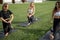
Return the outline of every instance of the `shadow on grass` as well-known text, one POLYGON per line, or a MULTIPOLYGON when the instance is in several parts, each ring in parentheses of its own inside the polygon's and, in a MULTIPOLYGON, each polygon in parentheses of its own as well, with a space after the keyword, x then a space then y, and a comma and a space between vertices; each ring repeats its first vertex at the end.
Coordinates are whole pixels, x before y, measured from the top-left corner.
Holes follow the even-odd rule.
POLYGON ((20 21, 13 21, 12 24, 18 24, 23 23, 28 21, 18 22, 20 21))
POLYGON ((22 26, 23 27, 27 26, 28 22, 26 21, 22 21, 24 22, 14 22, 12 23, 17 25, 15 26, 22 26))
POLYGON ((14 28, 16 29, 24 31, 25 33, 29 33, 39 35, 40 34, 41 35, 43 31, 45 33, 51 29, 52 28, 46 29, 48 30, 40 29, 30 29, 18 28, 14 28))
POLYGON ((41 29, 27 29, 19 28, 15 28, 21 30, 26 34, 28 35, 29 34, 33 35, 32 34, 35 36, 37 36, 37 40, 39 40, 39 38, 40 38, 44 35, 50 30, 48 28, 47 30, 41 29))
MULTIPOLYGON (((3 30, 0 30, 0 39, 5 37, 4 32, 3 30)), ((12 30, 8 33, 10 34, 17 31, 17 29, 10 29, 12 30)), ((0 29, 2 29, 1 27, 0 29)))
MULTIPOLYGON (((20 26, 24 27, 28 26, 28 21, 24 21, 20 22, 13 21, 12 23, 14 24, 18 24, 15 26, 20 26)), ((40 21, 40 18, 37 19, 36 17, 33 22, 34 23, 40 21)))
MULTIPOLYGON (((18 30, 22 30, 25 34, 30 35, 28 34, 32 34, 39 37, 44 35, 49 29, 48 30, 40 29, 31 29, 19 28, 18 27, 14 29, 18 30)), ((3 32, 4 31, 0 31, 0 38, 3 38, 4 37, 3 32)), ((39 39, 38 37, 37 40, 39 39)))

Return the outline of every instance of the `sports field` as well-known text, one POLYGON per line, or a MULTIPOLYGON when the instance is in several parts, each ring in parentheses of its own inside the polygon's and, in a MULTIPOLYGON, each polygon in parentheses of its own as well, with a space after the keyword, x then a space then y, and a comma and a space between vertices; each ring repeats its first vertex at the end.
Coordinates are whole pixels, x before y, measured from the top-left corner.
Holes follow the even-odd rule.
MULTIPOLYGON (((53 1, 49 1, 41 3, 36 3, 35 6, 36 7, 35 16, 36 18, 40 18, 40 21, 38 21, 31 25, 26 27, 18 26, 21 22, 23 22, 27 21, 27 17, 26 14, 27 16, 27 11, 29 4, 30 3, 27 3, 23 4, 25 3, 21 4, 11 4, 9 5, 9 9, 13 12, 14 16, 14 21, 13 19, 12 25, 16 30, 17 28, 17 31, 10 34, 8 37, 0 38, 0 40, 39 40, 39 38, 40 38, 45 34, 46 34, 47 31, 50 30, 51 26, 52 28, 52 22, 51 24, 52 18, 51 18, 53 7, 54 9, 55 2, 53 1)), ((2 29, 2 24, 0 20, 0 31, 4 29, 2 29)), ((1 6, 0 4, 0 8, 1 10, 1 6)))

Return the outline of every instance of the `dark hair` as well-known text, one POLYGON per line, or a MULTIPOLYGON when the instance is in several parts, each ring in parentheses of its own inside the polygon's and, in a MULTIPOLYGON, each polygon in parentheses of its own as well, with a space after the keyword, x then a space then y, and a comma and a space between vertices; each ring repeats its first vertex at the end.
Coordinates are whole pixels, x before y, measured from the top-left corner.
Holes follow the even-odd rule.
POLYGON ((59 8, 60 8, 60 1, 57 1, 55 5, 55 7, 53 11, 53 13, 57 12, 57 8, 59 8), (58 7, 57 6, 58 4, 58 7))

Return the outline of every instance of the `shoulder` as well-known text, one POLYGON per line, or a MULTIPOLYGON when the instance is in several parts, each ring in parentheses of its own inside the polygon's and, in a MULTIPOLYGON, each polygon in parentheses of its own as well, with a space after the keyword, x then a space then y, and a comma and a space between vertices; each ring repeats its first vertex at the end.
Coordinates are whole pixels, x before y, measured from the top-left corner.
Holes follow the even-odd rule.
POLYGON ((0 13, 4 12, 2 11, 4 10, 0 10, 0 13))
POLYGON ((10 10, 7 11, 12 12, 10 10))
POLYGON ((3 14, 3 10, 0 10, 0 16, 1 18, 3 14))
POLYGON ((12 13, 12 11, 10 10, 7 11, 12 13))
POLYGON ((3 12, 3 10, 0 10, 0 12, 3 12))

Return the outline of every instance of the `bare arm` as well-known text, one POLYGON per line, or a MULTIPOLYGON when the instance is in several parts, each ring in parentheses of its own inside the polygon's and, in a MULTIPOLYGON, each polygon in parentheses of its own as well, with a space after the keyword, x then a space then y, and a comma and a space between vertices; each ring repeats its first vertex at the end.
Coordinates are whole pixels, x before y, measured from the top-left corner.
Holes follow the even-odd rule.
POLYGON ((10 21, 12 22, 14 17, 12 13, 11 15, 10 18, 11 16, 10 21))
POLYGON ((0 17, 3 22, 8 23, 6 20, 1 17, 0 17))
POLYGON ((12 22, 14 17, 13 14, 11 14, 10 18, 11 19, 7 22, 10 23, 12 22))
POLYGON ((54 14, 55 12, 53 10, 52 14, 52 18, 54 18, 54 14))
POLYGON ((32 15, 36 14, 35 13, 35 5, 33 8, 33 14, 32 15))

